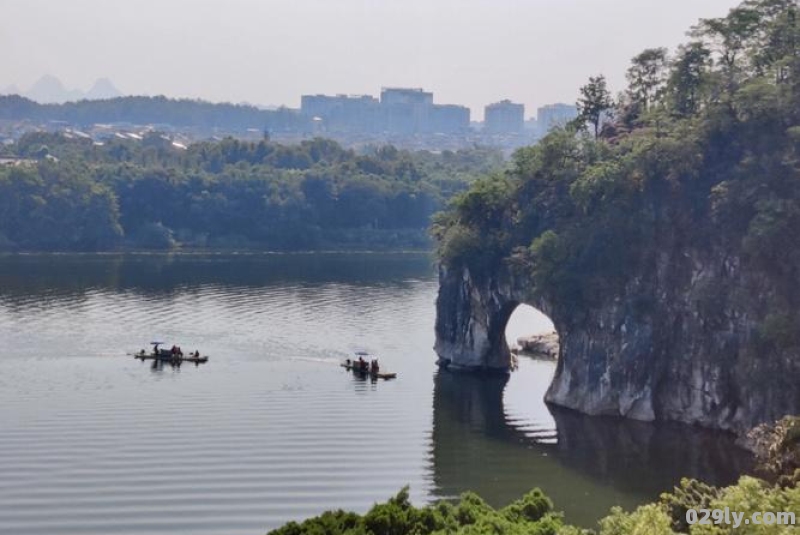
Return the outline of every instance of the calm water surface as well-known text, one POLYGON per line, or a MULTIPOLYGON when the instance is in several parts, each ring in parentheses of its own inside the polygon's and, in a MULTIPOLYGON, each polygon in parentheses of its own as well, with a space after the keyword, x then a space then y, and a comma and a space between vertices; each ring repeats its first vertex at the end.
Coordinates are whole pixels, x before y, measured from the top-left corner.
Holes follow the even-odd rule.
MULTIPOLYGON (((432 347, 437 284, 430 256, 409 254, 221 255, 40 255, 0 257, 0 337, 4 367, 0 377, 0 533, 7 534, 258 534, 286 522, 338 507, 363 511, 408 483, 417 504, 474 489, 494 505, 503 505, 536 485, 545 489, 570 522, 590 526, 614 504, 630 507, 654 498, 686 475, 721 483, 732 481, 750 462, 725 436, 686 428, 587 418, 570 412, 549 410, 541 401, 554 369, 553 363, 522 359, 520 369, 509 378, 482 379, 436 372, 432 347), (207 365, 155 368, 124 355, 144 347, 154 338, 212 355, 207 365), (359 348, 379 354, 384 367, 399 374, 397 381, 375 383, 354 378, 337 364, 359 348)), ((548 328, 548 321, 533 311, 512 317, 510 337, 548 328)))

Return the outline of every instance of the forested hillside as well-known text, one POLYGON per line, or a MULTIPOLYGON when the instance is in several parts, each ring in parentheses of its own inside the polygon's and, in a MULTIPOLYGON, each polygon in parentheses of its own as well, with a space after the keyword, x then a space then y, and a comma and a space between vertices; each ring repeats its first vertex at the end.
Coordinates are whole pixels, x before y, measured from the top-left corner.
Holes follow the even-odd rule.
POLYGON ((350 247, 355 248, 428 247, 426 232, 431 214, 440 209, 448 198, 465 189, 474 177, 503 164, 500 154, 484 149, 436 154, 424 152, 411 153, 384 146, 360 155, 328 140, 317 139, 290 146, 268 142, 246 143, 230 139, 179 147, 156 132, 139 141, 115 139, 98 146, 90 140, 56 134, 28 134, 13 146, 13 156, 23 159, 19 164, 0 167, 0 248, 10 250, 106 250, 124 246, 142 248, 202 247, 257 248, 288 250, 350 247))
POLYGON ((723 18, 701 20, 690 32, 691 41, 672 52, 656 47, 634 57, 627 72, 628 86, 618 98, 611 95, 603 76, 592 77, 579 93, 580 118, 570 128, 552 133, 537 145, 517 152, 509 174, 480 180, 437 219, 434 229, 442 261, 437 317, 437 351, 442 363, 471 367, 506 367, 510 363, 502 328, 518 302, 529 302, 548 314, 559 332, 561 345, 558 367, 546 400, 588 414, 609 414, 644 420, 673 420, 742 432, 758 424, 800 412, 800 130, 800 32, 796 0, 747 0, 723 18))
POLYGON ((571 307, 596 303, 620 289, 647 259, 639 254, 667 229, 677 245, 702 247, 716 241, 758 266, 797 281, 800 268, 800 34, 794 0, 747 0, 725 18, 702 20, 690 33, 692 40, 671 53, 661 48, 646 50, 634 58, 626 76, 630 85, 616 98, 612 98, 603 76, 592 78, 580 92, 581 117, 570 128, 554 132, 537 145, 516 152, 512 171, 501 178, 491 177, 481 180, 454 201, 450 209, 438 217, 435 229, 444 263, 481 269, 502 264, 504 260, 528 265, 537 288, 550 294, 553 301, 571 307))

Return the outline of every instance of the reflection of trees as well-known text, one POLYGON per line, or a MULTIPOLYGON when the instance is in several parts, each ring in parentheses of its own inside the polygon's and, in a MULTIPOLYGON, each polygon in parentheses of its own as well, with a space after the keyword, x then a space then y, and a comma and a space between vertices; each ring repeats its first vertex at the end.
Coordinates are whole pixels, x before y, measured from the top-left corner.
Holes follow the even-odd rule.
POLYGON ((110 288, 118 288, 123 259, 119 256, 103 255, 1 255, 0 260, 0 304, 13 308, 29 306, 45 307, 57 304, 61 300, 67 298, 73 303, 84 300, 89 292, 110 288))
POLYGON ((734 481, 739 473, 749 468, 749 455, 734 447, 732 438, 722 434, 680 425, 651 424, 621 419, 589 417, 570 411, 552 408, 558 435, 558 444, 538 443, 507 423, 504 412, 503 393, 508 377, 481 377, 443 372, 436 375, 434 391, 433 439, 432 463, 435 492, 439 497, 449 497, 473 489, 494 505, 504 505, 534 487, 541 487, 555 501, 557 508, 565 510, 569 521, 588 526, 605 514, 612 505, 631 507, 657 497, 659 493, 670 489, 683 476, 702 478, 710 483, 725 484, 734 481))
POLYGON ((89 291, 132 291, 144 294, 169 295, 177 290, 213 284, 234 287, 262 287, 294 283, 306 286, 335 282, 350 283, 358 285, 385 284, 389 281, 393 284, 402 285, 404 280, 431 278, 433 273, 430 257, 425 254, 213 254, 58 255, 0 256, 0 302, 9 306, 23 306, 28 303, 40 304, 61 298, 82 299, 89 291))

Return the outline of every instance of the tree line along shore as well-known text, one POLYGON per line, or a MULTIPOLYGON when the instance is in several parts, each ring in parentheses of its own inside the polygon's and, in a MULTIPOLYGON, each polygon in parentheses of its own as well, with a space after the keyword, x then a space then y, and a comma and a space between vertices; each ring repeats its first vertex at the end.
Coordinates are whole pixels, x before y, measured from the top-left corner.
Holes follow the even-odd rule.
POLYGON ((31 133, 5 149, 6 165, 0 166, 0 251, 108 251, 122 248, 168 250, 176 247, 280 250, 431 248, 427 231, 431 216, 457 193, 465 190, 476 178, 504 165, 501 152, 483 148, 441 153, 402 151, 386 145, 355 152, 327 139, 312 139, 296 145, 283 145, 265 140, 249 143, 230 138, 193 144, 187 147, 177 146, 165 136, 153 131, 140 140, 112 139, 102 144, 66 133, 31 133))

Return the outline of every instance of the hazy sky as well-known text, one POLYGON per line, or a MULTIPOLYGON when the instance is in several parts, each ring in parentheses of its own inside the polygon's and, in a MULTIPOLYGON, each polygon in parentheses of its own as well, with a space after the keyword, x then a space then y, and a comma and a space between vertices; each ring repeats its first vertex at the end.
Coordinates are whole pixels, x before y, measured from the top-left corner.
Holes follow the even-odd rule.
POLYGON ((0 0, 0 88, 13 84, 24 90, 43 74, 54 74, 69 88, 87 89, 97 77, 109 77, 125 94, 151 94, 298 107, 301 93, 365 93, 378 95, 381 86, 413 86, 433 91, 436 103, 457 103, 472 107, 474 119, 482 116, 483 105, 505 98, 524 103, 529 117, 539 105, 560 101, 574 102, 578 88, 591 75, 606 73, 614 90, 621 89, 629 58, 648 46, 675 46, 685 40, 685 31, 701 17, 724 16, 739 0, 231 0, 212 2, 201 0, 0 0))

